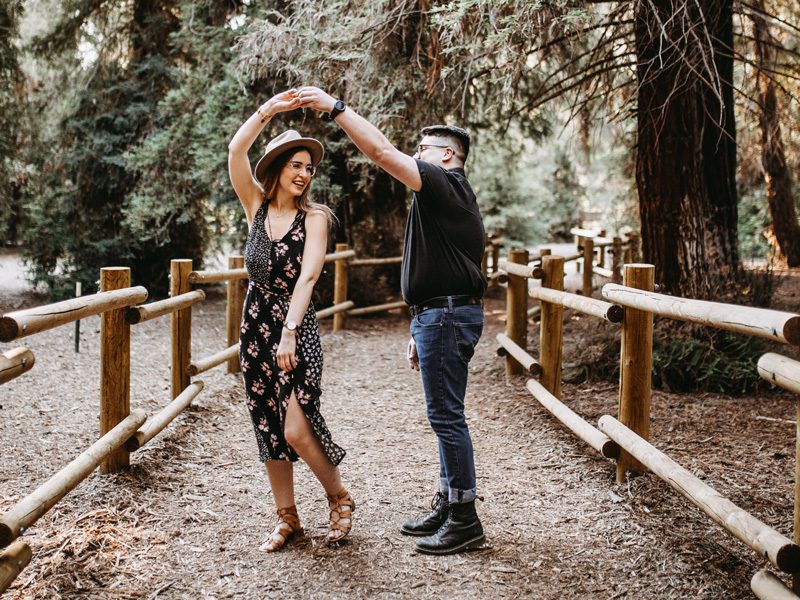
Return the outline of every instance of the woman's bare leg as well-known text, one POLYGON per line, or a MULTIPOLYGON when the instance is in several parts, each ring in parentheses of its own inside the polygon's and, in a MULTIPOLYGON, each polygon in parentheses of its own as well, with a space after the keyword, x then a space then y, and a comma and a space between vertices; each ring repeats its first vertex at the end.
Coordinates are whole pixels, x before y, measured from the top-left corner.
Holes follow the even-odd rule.
POLYGON ((290 507, 295 504, 293 478, 293 463, 287 460, 271 460, 265 462, 265 464, 276 507, 278 509, 290 507))
POLYGON ((327 495, 335 495, 343 490, 339 469, 330 462, 313 430, 309 421, 296 399, 295 394, 292 392, 288 405, 284 428, 284 434, 287 441, 298 455, 304 460, 323 486, 327 495))

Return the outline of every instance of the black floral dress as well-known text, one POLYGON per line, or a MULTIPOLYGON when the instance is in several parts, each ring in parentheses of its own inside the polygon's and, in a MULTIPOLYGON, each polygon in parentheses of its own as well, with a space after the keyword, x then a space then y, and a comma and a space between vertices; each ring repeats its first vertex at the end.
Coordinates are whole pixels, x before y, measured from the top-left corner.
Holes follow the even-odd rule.
POLYGON ((266 200, 256 213, 248 235, 245 251, 245 264, 248 270, 249 282, 242 318, 239 356, 247 397, 247 403, 255 431, 260 460, 297 460, 298 456, 286 442, 283 431, 288 401, 293 391, 329 459, 337 466, 346 452, 334 443, 320 411, 321 382, 323 358, 315 310, 312 302, 297 329, 296 368, 288 372, 278 368, 276 356, 292 293, 301 269, 305 239, 305 214, 299 211, 285 236, 280 240, 271 241, 264 226, 268 204, 266 200))

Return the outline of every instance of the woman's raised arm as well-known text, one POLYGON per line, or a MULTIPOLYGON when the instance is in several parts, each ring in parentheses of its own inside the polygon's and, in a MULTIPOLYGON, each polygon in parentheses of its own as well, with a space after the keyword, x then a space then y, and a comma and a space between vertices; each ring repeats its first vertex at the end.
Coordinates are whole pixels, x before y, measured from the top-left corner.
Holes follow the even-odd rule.
POLYGON ((235 192, 243 207, 248 223, 251 223, 263 199, 262 191, 252 172, 248 156, 248 152, 257 137, 272 117, 279 112, 289 111, 300 106, 294 88, 274 96, 263 104, 243 123, 229 143, 229 153, 228 162, 230 179, 235 192))

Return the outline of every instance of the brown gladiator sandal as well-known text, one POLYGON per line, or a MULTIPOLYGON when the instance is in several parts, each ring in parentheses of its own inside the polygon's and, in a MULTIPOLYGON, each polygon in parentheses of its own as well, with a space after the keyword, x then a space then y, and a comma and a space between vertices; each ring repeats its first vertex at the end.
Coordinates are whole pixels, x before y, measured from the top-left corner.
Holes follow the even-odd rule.
POLYGON ((355 504, 348 491, 343 489, 338 495, 327 495, 330 511, 330 523, 329 530, 326 536, 326 543, 330 544, 338 542, 344 539, 350 532, 352 525, 352 513, 355 509, 355 504))
POLYGON ((303 533, 296 506, 293 506, 285 508, 277 509, 278 518, 278 522, 275 528, 266 542, 260 546, 259 550, 265 552, 273 552, 281 549, 293 535, 303 533))

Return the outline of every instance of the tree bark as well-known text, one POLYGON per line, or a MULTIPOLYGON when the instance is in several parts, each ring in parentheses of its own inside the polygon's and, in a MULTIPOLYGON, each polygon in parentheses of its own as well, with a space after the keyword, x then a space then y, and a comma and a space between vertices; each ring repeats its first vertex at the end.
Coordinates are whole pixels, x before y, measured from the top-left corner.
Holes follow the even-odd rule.
POLYGON ((772 46, 776 43, 769 30, 766 21, 759 15, 766 12, 762 0, 756 0, 755 6, 759 12, 751 12, 750 17, 753 23, 755 57, 758 68, 756 79, 759 103, 759 125, 761 132, 761 152, 762 166, 767 189, 768 202, 772 223, 773 243, 778 261, 784 261, 791 267, 800 266, 800 229, 792 189, 792 179, 785 158, 780 122, 780 111, 773 81, 769 74, 763 70, 772 66, 774 60, 772 46))
POLYGON ((732 26, 732 0, 710 0, 700 3, 677 0, 654 0, 635 4, 635 28, 638 69, 637 115, 638 131, 636 176, 641 215, 644 261, 655 265, 655 280, 669 293, 702 298, 711 297, 715 289, 739 271, 737 235, 736 148, 733 93, 732 26))

